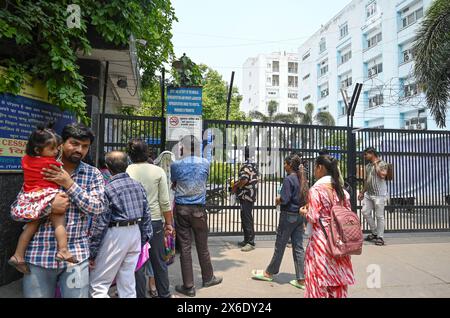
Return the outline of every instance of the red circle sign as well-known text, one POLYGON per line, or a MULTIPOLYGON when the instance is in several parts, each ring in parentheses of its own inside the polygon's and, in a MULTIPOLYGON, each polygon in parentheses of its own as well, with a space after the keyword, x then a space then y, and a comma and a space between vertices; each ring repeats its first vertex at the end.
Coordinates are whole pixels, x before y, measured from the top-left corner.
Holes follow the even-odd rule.
POLYGON ((170 125, 173 126, 177 126, 179 123, 179 118, 177 117, 170 117, 169 120, 170 125))

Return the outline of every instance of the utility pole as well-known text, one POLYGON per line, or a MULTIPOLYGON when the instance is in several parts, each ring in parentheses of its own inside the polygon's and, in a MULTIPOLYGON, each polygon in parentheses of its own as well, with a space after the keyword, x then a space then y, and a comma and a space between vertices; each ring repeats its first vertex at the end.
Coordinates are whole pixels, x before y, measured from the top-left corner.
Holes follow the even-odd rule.
POLYGON ((342 90, 341 91, 344 101, 346 107, 347 121, 347 151, 348 155, 347 162, 347 169, 348 181, 352 189, 351 198, 351 203, 353 211, 356 211, 357 206, 356 189, 357 185, 356 170, 356 158, 357 160, 356 151, 356 136, 353 130, 355 110, 359 99, 363 84, 357 83, 351 98, 350 102, 348 102, 348 97, 346 91, 342 90))
POLYGON ((161 91, 161 152, 165 151, 166 139, 166 130, 165 109, 165 68, 162 68, 161 73, 161 79, 160 83, 161 91))

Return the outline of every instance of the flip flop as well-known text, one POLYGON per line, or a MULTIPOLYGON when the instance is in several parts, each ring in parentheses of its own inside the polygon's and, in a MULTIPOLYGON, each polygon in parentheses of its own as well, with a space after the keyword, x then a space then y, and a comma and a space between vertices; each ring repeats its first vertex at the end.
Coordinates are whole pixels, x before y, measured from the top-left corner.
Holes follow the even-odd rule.
POLYGON ((13 255, 8 261, 8 264, 14 267, 15 267, 16 270, 24 274, 31 274, 31 272, 29 268, 25 262, 19 262, 17 258, 13 255), (12 259, 13 257, 14 259, 14 260, 12 259))
POLYGON ((303 283, 303 285, 298 283, 298 280, 291 280, 289 283, 295 287, 300 289, 305 290, 305 286, 303 283))
POLYGON ((273 278, 266 277, 264 274, 264 270, 252 270, 252 278, 256 280, 266 281, 271 282, 273 281, 273 278))

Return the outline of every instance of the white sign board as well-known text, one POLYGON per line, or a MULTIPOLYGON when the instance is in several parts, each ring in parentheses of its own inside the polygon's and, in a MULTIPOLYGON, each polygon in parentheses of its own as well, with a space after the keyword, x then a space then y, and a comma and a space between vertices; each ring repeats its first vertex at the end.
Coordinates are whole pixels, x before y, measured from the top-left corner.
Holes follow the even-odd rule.
POLYGON ((167 130, 166 135, 168 141, 180 141, 184 136, 189 135, 194 135, 200 142, 202 139, 202 116, 176 115, 167 115, 167 125, 166 123, 167 130))

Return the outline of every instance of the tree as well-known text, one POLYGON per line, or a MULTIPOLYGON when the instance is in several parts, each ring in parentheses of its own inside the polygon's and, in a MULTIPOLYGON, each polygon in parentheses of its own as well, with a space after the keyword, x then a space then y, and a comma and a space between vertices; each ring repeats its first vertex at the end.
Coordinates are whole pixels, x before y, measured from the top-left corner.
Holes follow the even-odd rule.
POLYGON ((327 112, 320 112, 313 116, 314 110, 314 106, 311 102, 305 105, 305 112, 296 111, 290 114, 280 113, 277 114, 278 102, 271 100, 268 105, 268 114, 267 116, 258 111, 251 111, 248 115, 254 119, 259 120, 263 122, 277 122, 290 124, 311 125, 315 124, 327 126, 335 126, 335 121, 331 113, 327 112))
POLYGON ((45 0, 37 1, 8 1, 0 7, 0 64, 8 69, 0 79, 0 92, 18 93, 24 81, 25 74, 31 75, 33 79, 39 79, 45 82, 51 102, 64 110, 72 111, 86 122, 86 103, 83 91, 84 81, 77 64, 77 50, 88 54, 91 49, 91 44, 88 38, 88 30, 94 30, 106 42, 121 46, 128 45, 131 35, 148 43, 145 47, 137 45, 136 50, 143 77, 144 86, 154 77, 155 72, 173 53, 171 27, 176 18, 170 0, 147 1, 135 0, 107 0, 97 1, 85 0, 71 1, 67 0, 55 1, 45 0), (69 14, 66 10, 71 3, 77 3, 81 10, 80 27, 68 28, 67 21, 69 14))
POLYGON ((264 123, 277 122, 290 123, 292 116, 288 114, 277 113, 278 107, 279 105, 277 101, 271 100, 268 104, 268 115, 264 115, 264 114, 258 111, 253 111, 249 112, 249 116, 254 119, 259 120, 264 123))
POLYGON ((414 45, 414 49, 416 52, 416 61, 414 73, 419 84, 421 85, 425 92, 428 107, 438 126, 442 128, 446 126, 446 121, 447 107, 450 100, 450 1, 446 0, 435 0, 427 12, 420 28, 417 34, 417 39, 414 45))
MULTIPOLYGON (((215 70, 203 64, 197 65, 194 63, 189 63, 188 70, 189 79, 187 79, 190 85, 197 85, 203 87, 202 105, 203 105, 203 119, 218 120, 226 120, 226 105, 229 87, 220 74, 215 70)), ((134 113, 143 116, 161 116, 161 96, 159 83, 155 81, 142 90, 142 107, 134 113)), ((242 97, 239 93, 238 88, 233 87, 230 105, 230 120, 243 121, 247 120, 245 113, 240 110, 240 104, 242 97)), ((166 84, 180 86, 180 73, 172 69, 171 73, 174 74, 172 82, 167 81, 166 84)))

